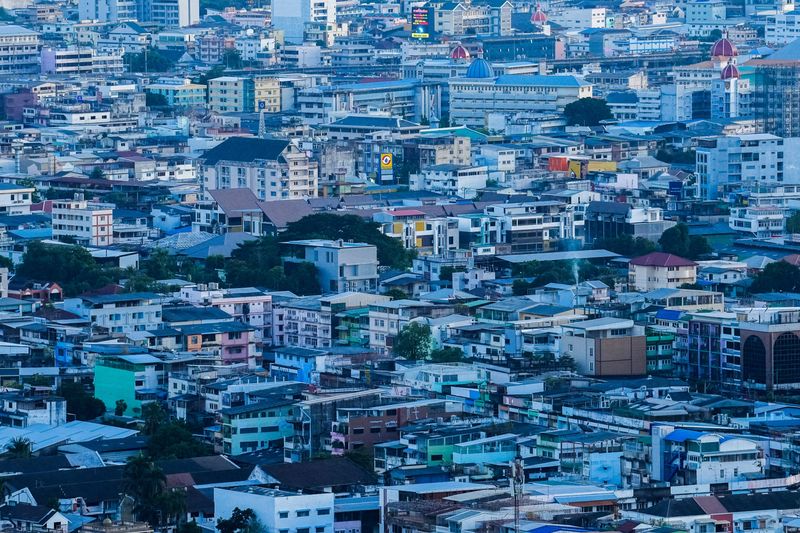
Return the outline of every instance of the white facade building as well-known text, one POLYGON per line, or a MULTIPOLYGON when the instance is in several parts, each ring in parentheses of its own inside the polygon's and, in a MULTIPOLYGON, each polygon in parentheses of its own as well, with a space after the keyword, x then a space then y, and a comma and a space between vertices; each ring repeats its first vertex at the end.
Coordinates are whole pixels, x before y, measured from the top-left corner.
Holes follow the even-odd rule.
POLYGON ((235 508, 252 510, 265 531, 273 532, 310 533, 333 533, 334 515, 334 493, 324 492, 316 494, 304 494, 254 486, 243 486, 227 488, 214 488, 214 513, 217 520, 230 518, 235 508))
POLYGON ((320 23, 330 27, 336 24, 336 0, 281 0, 272 4, 272 25, 274 29, 284 31, 286 41, 298 43, 303 41, 306 23, 320 23))
POLYGON ((726 197, 728 193, 763 184, 777 184, 784 181, 784 138, 769 134, 748 134, 736 136, 720 136, 699 138, 696 156, 696 170, 700 198, 704 200, 715 200, 726 197))
POLYGON ((108 246, 113 244, 113 205, 89 202, 84 200, 55 200, 52 206, 52 233, 54 239, 61 240, 66 237, 74 239, 77 244, 93 246, 108 246))

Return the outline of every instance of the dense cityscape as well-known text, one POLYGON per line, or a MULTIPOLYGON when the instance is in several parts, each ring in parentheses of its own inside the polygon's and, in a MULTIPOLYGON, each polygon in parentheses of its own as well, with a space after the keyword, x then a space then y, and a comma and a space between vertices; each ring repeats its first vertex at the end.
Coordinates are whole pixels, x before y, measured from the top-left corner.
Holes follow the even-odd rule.
POLYGON ((0 533, 800 533, 800 10, 789 0, 0 0, 0 533))

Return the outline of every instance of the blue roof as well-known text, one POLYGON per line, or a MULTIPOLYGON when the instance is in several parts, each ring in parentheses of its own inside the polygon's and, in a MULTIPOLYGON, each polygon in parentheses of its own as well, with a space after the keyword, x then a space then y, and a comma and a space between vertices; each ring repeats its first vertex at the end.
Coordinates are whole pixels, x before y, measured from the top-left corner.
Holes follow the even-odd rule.
POLYGON ((656 316, 657 319, 676 320, 680 319, 684 312, 680 310, 666 309, 661 309, 657 311, 656 316))
POLYGON ((665 439, 674 442, 684 442, 688 440, 695 440, 699 438, 705 433, 696 431, 682 429, 678 429, 673 431, 666 436, 665 439))
POLYGON ((572 75, 536 75, 514 74, 508 74, 497 77, 496 85, 522 85, 541 86, 564 87, 582 87, 590 85, 585 82, 572 75))
POLYGON ((465 76, 467 78, 477 79, 492 78, 494 77, 494 72, 493 68, 489 62, 482 58, 475 58, 467 69, 465 76))

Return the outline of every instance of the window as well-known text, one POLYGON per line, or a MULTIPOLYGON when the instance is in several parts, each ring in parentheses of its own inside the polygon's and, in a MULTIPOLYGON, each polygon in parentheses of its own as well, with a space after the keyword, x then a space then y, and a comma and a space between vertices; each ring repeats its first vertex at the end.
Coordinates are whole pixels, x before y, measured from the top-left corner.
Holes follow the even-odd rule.
POLYGON ((282 511, 280 512, 279 513, 279 518, 288 518, 289 514, 289 512, 287 511, 282 511))
POLYGON ((298 518, 299 517, 307 517, 310 515, 310 511, 308 510, 300 510, 296 512, 298 518))
POLYGON ((325 508, 321 509, 317 509, 317 514, 321 516, 330 514, 330 508, 325 508))

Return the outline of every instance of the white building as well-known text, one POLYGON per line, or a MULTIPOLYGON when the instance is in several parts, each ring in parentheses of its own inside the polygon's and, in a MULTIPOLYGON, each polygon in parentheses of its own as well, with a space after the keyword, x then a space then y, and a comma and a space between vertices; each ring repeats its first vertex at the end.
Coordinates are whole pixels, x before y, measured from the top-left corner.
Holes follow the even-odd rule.
POLYGON ((40 50, 41 46, 40 37, 38 33, 22 26, 6 24, 0 26, 0 74, 33 74, 39 72, 40 50))
POLYGON ((734 230, 742 233, 749 237, 762 238, 767 238, 775 236, 781 236, 784 232, 786 219, 788 210, 778 206, 746 206, 744 207, 731 207, 729 217, 729 227, 734 230))
POLYGON ((796 11, 785 13, 779 12, 766 18, 765 31, 765 40, 767 45, 781 47, 786 45, 800 38, 800 12, 796 11))
POLYGON ((161 298, 158 294, 150 293, 127 293, 125 294, 88 296, 66 299, 64 303, 64 309, 85 319, 91 320, 93 325, 108 329, 111 334, 125 334, 137 331, 145 331, 158 328, 162 322, 162 307, 161 298))
POLYGON ((360 292, 372 292, 377 289, 378 271, 377 248, 372 244, 317 239, 290 241, 283 243, 300 249, 298 256, 285 258, 291 262, 310 262, 317 268, 319 285, 323 293, 337 293, 349 291, 360 292))
POLYGON ((477 59, 468 69, 466 77, 451 79, 449 83, 451 124, 482 128, 486 127, 487 116, 492 113, 524 116, 539 113, 561 113, 566 105, 581 98, 593 97, 592 85, 573 75, 503 75, 496 78, 490 65, 482 59, 477 59))
POLYGON ((235 508, 253 510, 264 531, 275 532, 308 533, 333 533, 334 515, 334 494, 330 492, 307 494, 270 489, 257 486, 241 486, 243 487, 214 488, 214 513, 217 521, 230 518, 235 508))
POLYGON ((93 21, 116 22, 124 20, 137 20, 137 0, 79 0, 78 7, 79 18, 83 21, 93 21))
POLYGON ((315 296, 291 300, 283 303, 286 338, 285 345, 290 346, 297 346, 307 348, 328 348, 334 345, 334 341, 338 338, 339 332, 334 329, 334 317, 336 313, 356 308, 364 308, 373 303, 389 302, 389 296, 372 294, 361 292, 344 292, 325 296, 315 296))
POLYGON ((92 246, 108 246, 113 244, 113 205, 90 202, 83 200, 54 200, 52 210, 52 231, 54 239, 61 240, 66 237, 74 239, 77 244, 92 246))
POLYGON ((728 193, 761 184, 777 184, 784 181, 784 139, 770 134, 748 134, 736 136, 717 136, 698 139, 698 145, 696 153, 696 171, 700 199, 715 200, 726 197, 728 193))
POLYGON ((425 301, 407 300, 395 300, 387 302, 376 303, 369 306, 369 321, 370 347, 380 353, 386 353, 390 351, 394 337, 415 318, 429 314, 434 304, 425 301))
POLYGON ((307 152, 300 149, 298 145, 287 140, 231 137, 204 154, 200 159, 201 186, 206 190, 248 188, 261 200, 317 197, 318 171, 316 162, 311 161, 307 152))
POLYGON ((589 28, 606 28, 608 15, 606 8, 570 8, 548 14, 549 20, 567 28, 581 30, 589 28))
POLYGON ((20 215, 29 214, 32 201, 32 196, 35 190, 33 187, 26 187, 12 184, 2 183, 0 186, 0 215, 20 215))
POLYGON ((63 75, 100 73, 111 74, 119 74, 124 71, 123 52, 119 50, 108 53, 100 53, 93 48, 72 47, 63 49, 55 49, 49 47, 42 49, 41 60, 41 73, 46 74, 65 74, 63 75))
POLYGON ((248 287, 221 289, 215 282, 207 285, 203 284, 182 287, 179 293, 180 298, 195 305, 216 307, 238 320, 254 328, 255 341, 271 344, 272 340, 272 295, 254 287, 248 287))
POLYGON ((463 198, 474 198, 477 194, 478 190, 485 187, 488 177, 488 166, 467 166, 443 164, 433 166, 423 169, 421 173, 410 176, 410 190, 427 191, 448 196, 455 196, 463 198))
POLYGON ((336 0, 281 0, 272 4, 272 25, 274 29, 284 31, 286 41, 298 43, 303 41, 306 24, 313 23, 319 23, 333 27, 336 23, 336 0))
POLYGON ((689 35, 697 37, 707 37, 715 30, 723 31, 729 26, 734 25, 735 21, 729 21, 727 15, 727 4, 722 0, 692 0, 686 4, 685 12, 686 14, 686 23, 689 31, 689 35))
POLYGON ((137 20, 141 22, 153 22, 166 27, 185 27, 193 25, 200 21, 199 0, 79 0, 78 9, 80 20, 92 20, 108 22, 116 22, 128 20, 137 20))
POLYGON ((629 289, 641 292, 646 292, 664 288, 679 288, 685 284, 695 284, 697 277, 697 263, 675 255, 661 252, 654 252, 644 256, 633 258, 629 263, 629 289))

